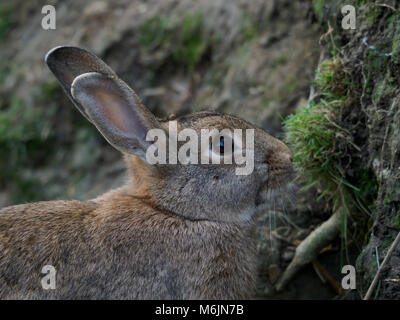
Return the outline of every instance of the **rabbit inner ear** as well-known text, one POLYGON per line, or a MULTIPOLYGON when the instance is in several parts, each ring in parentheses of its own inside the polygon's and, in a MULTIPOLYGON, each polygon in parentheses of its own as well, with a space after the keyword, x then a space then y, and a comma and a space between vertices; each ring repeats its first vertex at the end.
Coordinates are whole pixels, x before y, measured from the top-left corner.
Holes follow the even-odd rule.
POLYGON ((117 78, 94 72, 90 72, 81 75, 75 78, 71 86, 71 94, 74 99, 83 106, 86 113, 92 122, 102 134, 110 144, 121 151, 136 154, 144 157, 147 149, 151 142, 146 141, 146 135, 148 131, 153 128, 159 128, 158 123, 154 116, 141 102, 132 89, 123 82, 117 78))
POLYGON ((91 121, 84 109, 79 103, 72 98, 71 93, 71 84, 76 77, 82 74, 90 72, 96 72, 112 76, 116 76, 112 69, 96 56, 88 51, 80 48, 64 46, 65 47, 57 47, 49 51, 46 56, 45 60, 49 68, 54 74, 62 86, 67 95, 72 101, 78 110, 90 121, 91 121))

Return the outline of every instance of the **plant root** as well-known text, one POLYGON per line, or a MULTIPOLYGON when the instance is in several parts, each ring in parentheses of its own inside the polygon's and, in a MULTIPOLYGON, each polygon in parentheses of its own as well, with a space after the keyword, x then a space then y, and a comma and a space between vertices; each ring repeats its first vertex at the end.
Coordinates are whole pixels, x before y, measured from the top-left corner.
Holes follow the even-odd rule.
POLYGON ((327 246, 330 242, 336 238, 340 231, 342 214, 344 213, 340 206, 331 217, 312 232, 304 239, 296 249, 295 256, 276 285, 276 289, 278 292, 283 290, 288 283, 301 268, 315 259, 323 248, 327 246))

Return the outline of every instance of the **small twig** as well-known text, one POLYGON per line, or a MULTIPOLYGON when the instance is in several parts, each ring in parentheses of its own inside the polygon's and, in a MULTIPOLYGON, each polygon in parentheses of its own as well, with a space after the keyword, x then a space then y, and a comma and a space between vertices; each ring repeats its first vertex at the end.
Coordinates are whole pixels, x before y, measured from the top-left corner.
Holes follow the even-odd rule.
POLYGON ((379 278, 381 271, 389 260, 395 248, 400 242, 400 231, 389 249, 382 263, 378 269, 372 282, 363 300, 369 300, 375 288, 379 278))
POLYGON ((322 45, 322 41, 329 36, 330 39, 333 47, 338 51, 336 52, 340 52, 339 48, 336 45, 334 41, 333 34, 334 30, 331 26, 329 20, 328 22, 328 31, 320 37, 319 42, 320 45, 322 45))
MULTIPOLYGON (((390 126, 388 125, 387 124, 386 128, 381 150, 380 157, 380 172, 384 171, 383 170, 383 162, 384 164, 383 156, 386 148, 388 135, 390 126)), ((391 116, 393 111, 394 111, 395 106, 397 106, 397 99, 395 98, 389 110, 390 111, 386 114, 386 118, 385 120, 390 116, 391 116)))
POLYGON ((335 291, 338 295, 342 296, 344 293, 343 289, 341 287, 327 270, 319 263, 317 259, 316 259, 312 261, 312 262, 314 269, 314 270, 318 270, 317 274, 325 280, 325 282, 327 281, 335 291))
POLYGON ((378 3, 380 4, 376 4, 374 5, 379 6, 389 8, 394 11, 397 11, 397 9, 392 6, 382 3, 378 3))
POLYGON ((276 232, 276 230, 273 231, 272 232, 272 236, 277 239, 287 243, 287 244, 292 245, 294 244, 285 237, 276 232))
POLYGON ((328 23, 328 31, 322 35, 321 36, 319 40, 319 44, 321 45, 323 40, 331 34, 334 30, 331 26, 329 22, 328 23))
POLYGON ((326 280, 322 274, 319 269, 319 263, 316 258, 315 260, 312 261, 312 265, 315 272, 323 284, 326 284, 326 280))
POLYGON ((383 281, 388 282, 400 282, 400 279, 386 279, 383 281))

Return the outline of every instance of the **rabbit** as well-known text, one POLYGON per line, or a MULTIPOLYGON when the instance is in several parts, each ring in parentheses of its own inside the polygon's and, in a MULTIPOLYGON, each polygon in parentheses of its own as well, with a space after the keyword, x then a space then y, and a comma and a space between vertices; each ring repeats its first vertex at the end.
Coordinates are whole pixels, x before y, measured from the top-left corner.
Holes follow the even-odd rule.
POLYGON ((95 55, 81 48, 64 46, 54 48, 47 53, 45 61, 75 106, 98 130, 110 144, 122 153, 127 164, 127 183, 90 201, 48 201, 10 206, 0 210, 0 299, 250 299, 255 295, 257 261, 255 227, 255 212, 268 201, 267 193, 288 183, 292 176, 292 154, 287 146, 261 129, 236 116, 207 111, 165 119, 156 118, 142 103, 134 91, 115 74, 113 70, 95 55), (144 138, 149 130, 156 128, 166 131, 172 118, 177 122, 178 130, 190 128, 198 132, 203 128, 254 129, 254 171, 247 175, 235 175, 236 164, 149 164, 144 151, 152 144, 144 138), (47 274, 42 268, 48 265, 55 268, 54 287, 43 287, 43 279, 47 274))

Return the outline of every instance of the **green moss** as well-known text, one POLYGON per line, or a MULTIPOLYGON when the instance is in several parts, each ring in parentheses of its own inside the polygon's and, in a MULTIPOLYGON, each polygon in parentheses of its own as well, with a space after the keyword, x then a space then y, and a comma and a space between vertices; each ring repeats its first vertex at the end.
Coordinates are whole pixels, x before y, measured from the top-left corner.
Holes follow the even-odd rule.
MULTIPOLYGON (((365 15, 371 14, 370 19, 373 26, 370 28, 383 29, 378 40, 367 39, 368 46, 367 57, 365 61, 366 70, 371 74, 382 75, 388 69, 390 61, 395 64, 400 63, 399 54, 400 50, 399 39, 400 26, 399 21, 400 17, 400 13, 395 13, 391 10, 383 10, 384 8, 377 6, 367 6, 374 8, 366 11, 365 15)), ((364 14, 361 18, 365 18, 364 14)))
POLYGON ((366 20, 369 25, 373 25, 376 21, 377 19, 377 15, 376 11, 373 11, 369 13, 370 14, 365 15, 366 20))
MULTIPOLYGON (((213 23, 209 21, 202 11, 193 11, 186 14, 182 17, 167 16, 160 16, 154 17, 146 21, 142 26, 137 40, 139 45, 144 49, 148 51, 156 50, 163 53, 175 63, 185 65, 189 70, 193 70, 207 55, 207 53, 212 51, 218 44, 223 36, 220 32, 213 27, 213 23)), ((240 31, 238 38, 242 43, 242 47, 256 37, 264 23, 259 23, 250 14, 244 13, 241 20, 240 31)))
POLYGON ((396 234, 394 233, 388 233, 390 234, 386 235, 381 243, 381 246, 383 250, 385 250, 389 248, 392 244, 395 239, 396 234))
POLYGON ((354 84, 347 78, 337 58, 333 58, 321 62, 315 77, 314 82, 321 92, 321 95, 330 101, 330 105, 332 106, 340 104, 347 99, 348 94, 350 90, 354 89, 354 84))
POLYGON ((367 27, 373 27, 375 23, 379 23, 382 12, 387 11, 381 7, 377 6, 370 2, 366 1, 356 1, 356 6, 357 6, 356 10, 357 14, 357 25, 367 27))
POLYGON ((49 151, 51 146, 49 132, 50 132, 47 120, 51 112, 50 110, 43 109, 28 105, 21 99, 17 97, 12 97, 4 109, 0 111, 0 150, 0 179, 12 193, 16 200, 20 200, 27 201, 32 199, 36 199, 38 187, 34 187, 36 181, 31 178, 24 175, 24 170, 28 168, 36 162, 44 158, 49 151), (31 156, 35 153, 35 157, 31 156))
POLYGON ((329 171, 334 168, 335 158, 340 155, 331 149, 334 145, 335 131, 331 126, 327 118, 327 111, 324 105, 320 104, 316 104, 310 108, 304 107, 297 110, 295 114, 291 115, 285 119, 284 123, 286 131, 286 139, 292 148, 294 155, 294 162, 301 168, 312 173, 315 179, 319 180, 318 178, 320 171, 329 171))
MULTIPOLYGON (((12 201, 16 203, 43 200, 56 197, 61 194, 54 194, 54 188, 47 190, 46 185, 51 177, 38 174, 41 168, 45 168, 54 165, 60 166, 72 165, 64 163, 66 156, 53 152, 64 143, 70 148, 74 137, 65 136, 62 131, 62 127, 69 126, 66 121, 72 121, 75 132, 80 132, 80 128, 89 126, 87 121, 71 108, 71 112, 78 119, 60 119, 57 113, 63 96, 61 88, 56 81, 51 81, 33 88, 25 95, 30 98, 28 101, 16 96, 7 97, 0 110, 0 185, 7 190, 12 197, 12 201), (59 157, 60 163, 56 162, 59 157)), ((63 116, 69 113, 65 112, 63 116)))
POLYGON ((323 11, 325 4, 325 0, 313 0, 312 2, 314 10, 320 20, 322 20, 323 16, 323 11))
POLYGON ((400 228, 400 210, 397 214, 396 220, 395 220, 394 224, 393 224, 395 228, 400 228))
POLYGON ((39 110, 25 105, 25 103, 19 97, 13 97, 10 102, 8 107, 0 112, 0 140, 3 144, 10 140, 13 141, 26 141, 32 139, 40 138, 40 128, 37 126, 38 120, 42 120, 43 113, 39 110))
POLYGON ((352 194, 358 206, 364 214, 357 215, 354 211, 353 214, 351 233, 352 239, 356 240, 356 243, 363 247, 368 243, 373 222, 373 212, 376 212, 376 204, 375 206, 378 190, 378 183, 375 174, 371 168, 359 167, 361 168, 356 169, 353 177, 349 177, 349 183, 358 187, 359 191, 354 191, 352 194))
POLYGON ((387 89, 388 84, 387 83, 385 78, 384 80, 377 84, 375 89, 375 93, 373 97, 375 103, 379 103, 379 102, 383 96, 384 96, 387 89))
POLYGON ((398 15, 390 17, 394 19, 393 24, 397 21, 397 22, 392 43, 392 50, 391 61, 395 64, 400 64, 400 24, 399 22, 400 18, 398 15))
POLYGON ((193 12, 185 15, 177 22, 165 16, 154 17, 145 22, 142 26, 138 42, 145 50, 152 50, 156 49, 161 52, 163 51, 171 55, 173 62, 182 63, 191 70, 196 64, 200 62, 207 50, 220 39, 220 35, 209 27, 206 22, 202 12, 193 12))
POLYGON ((360 7, 366 4, 370 3, 370 0, 353 0, 355 6, 360 7))
POLYGON ((194 14, 189 14, 184 17, 180 30, 177 36, 177 44, 173 50, 173 56, 177 61, 181 61, 185 63, 189 68, 189 69, 193 69, 194 65, 198 62, 206 50, 210 39, 207 39, 207 35, 203 31, 203 14, 199 13, 192 13, 194 14))
POLYGON ((310 106, 305 106, 298 109, 294 115, 290 115, 284 122, 286 133, 286 140, 291 147, 294 154, 294 162, 306 173, 311 176, 311 183, 319 183, 329 189, 329 185, 334 189, 340 184, 344 184, 358 191, 360 190, 345 180, 344 170, 340 165, 342 157, 346 156, 342 151, 346 149, 336 147, 348 141, 350 146, 351 138, 346 130, 341 128, 339 124, 340 120, 341 109, 345 107, 347 99, 354 86, 347 78, 338 59, 330 59, 322 62, 319 67, 314 82, 320 91, 320 98, 318 102, 313 101, 310 106))
POLYGON ((349 131, 341 127, 342 121, 341 115, 346 111, 349 99, 353 99, 356 85, 349 80, 339 60, 335 58, 322 62, 319 67, 314 82, 318 88, 319 98, 308 105, 302 106, 293 114, 284 119, 285 138, 293 153, 294 162, 299 169, 301 174, 309 180, 305 189, 317 185, 321 191, 321 197, 328 195, 332 202, 333 210, 342 210, 344 219, 342 225, 342 238, 345 242, 347 232, 351 232, 352 238, 364 243, 370 226, 369 215, 365 215, 361 218, 353 220, 351 225, 346 218, 351 212, 353 219, 355 216, 355 208, 368 213, 374 204, 377 192, 377 183, 376 178, 372 170, 361 166, 352 171, 350 176, 347 171, 348 164, 346 160, 354 150, 352 142, 353 137, 349 131))
POLYGON ((383 205, 386 207, 390 207, 390 198, 388 194, 387 193, 383 201, 383 205))
POLYGON ((377 194, 378 190, 378 184, 376 176, 371 168, 363 168, 361 167, 356 170, 353 178, 349 179, 351 183, 355 184, 359 187, 358 197, 364 201, 367 206, 373 206, 376 199, 377 194))
POLYGON ((8 33, 13 28, 14 24, 14 21, 11 10, 5 9, 1 4, 0 6, 0 42, 4 40, 8 33))
MULTIPOLYGON (((357 268, 362 274, 359 290, 364 291, 370 284, 378 266, 376 255, 382 259, 393 240, 393 233, 382 225, 400 227, 400 213, 396 205, 397 175, 389 163, 384 171, 385 177, 378 185, 374 170, 369 169, 372 159, 379 158, 382 163, 377 173, 381 174, 386 162, 390 161, 390 151, 382 147, 382 143, 387 143, 389 149, 397 144, 398 123, 396 116, 396 106, 392 104, 398 94, 398 72, 400 64, 400 11, 379 5, 377 1, 359 0, 342 1, 313 1, 313 5, 324 31, 328 30, 328 22, 334 30, 325 40, 325 48, 330 52, 330 44, 334 42, 340 57, 345 57, 347 62, 345 72, 349 74, 349 78, 337 75, 336 69, 329 73, 322 70, 321 76, 317 75, 315 104, 320 105, 320 95, 326 100, 325 107, 333 110, 332 103, 335 95, 338 99, 337 113, 326 111, 337 128, 338 136, 333 136, 333 142, 338 144, 340 153, 335 160, 339 168, 338 172, 342 171, 339 177, 355 186, 358 190, 345 186, 344 190, 356 205, 351 207, 351 218, 347 222, 349 236, 356 236, 356 245, 363 247, 369 240, 369 244, 357 260, 357 268), (346 4, 355 5, 357 17, 357 34, 362 36, 357 41, 348 31, 342 30, 340 26, 341 18, 340 7, 346 4), (374 237, 371 233, 373 224, 378 218, 381 223, 379 237, 374 237), (352 147, 351 140, 340 141, 339 137, 342 133, 340 128, 345 128, 356 146, 352 147), (379 110, 387 111, 384 118, 379 116, 379 110), (341 89, 338 85, 341 81, 344 85, 341 89), (363 212, 368 211, 370 218, 363 212), (391 235, 382 239, 387 233, 391 235), (365 211, 359 208, 365 206, 365 211), (383 142, 378 138, 383 137, 383 142), (362 239, 361 244, 357 239, 362 239), (379 247, 379 252, 374 251, 379 247), (360 54, 354 55, 356 51, 360 54)), ((321 183, 322 177, 316 174, 312 182, 319 184, 322 192, 328 189, 335 195, 335 180, 325 185, 321 183)), ((378 297, 394 295, 383 293, 384 285, 375 291, 378 297)), ((394 6, 394 1, 386 5, 394 6)), ((331 201, 333 211, 335 202, 331 201)), ((308 169, 301 169, 307 174, 308 169)))
MULTIPOLYGON (((373 79, 373 83, 381 79, 377 79, 375 75, 382 75, 382 72, 386 71, 388 67, 388 63, 390 62, 390 56, 389 56, 385 54, 387 51, 384 52, 385 49, 370 49, 368 52, 368 58, 367 56, 365 67, 369 75, 370 74, 374 74, 375 78, 373 79)), ((381 89, 382 89, 386 87, 382 87, 381 89)))
POLYGON ((145 48, 150 49, 154 49, 158 47, 165 42, 168 35, 167 31, 168 23, 168 18, 165 16, 159 16, 150 19, 143 24, 140 30, 138 41, 139 44, 145 48))
POLYGON ((311 106, 305 106, 298 109, 294 115, 290 115, 284 122, 286 133, 286 140, 291 147, 294 154, 294 162, 304 171, 311 176, 311 183, 319 183, 326 184, 332 177, 337 176, 338 172, 337 163, 342 154, 335 148, 336 144, 338 126, 333 125, 338 109, 338 104, 346 98, 337 95, 346 93, 344 87, 347 87, 340 82, 339 88, 334 86, 338 84, 336 68, 333 61, 324 61, 320 66, 315 79, 315 83, 321 91, 321 100, 317 103, 313 102, 311 106))
POLYGON ((241 20, 241 33, 244 39, 244 41, 248 41, 253 39, 258 34, 259 30, 259 29, 256 22, 251 18, 251 16, 244 14, 241 20))

